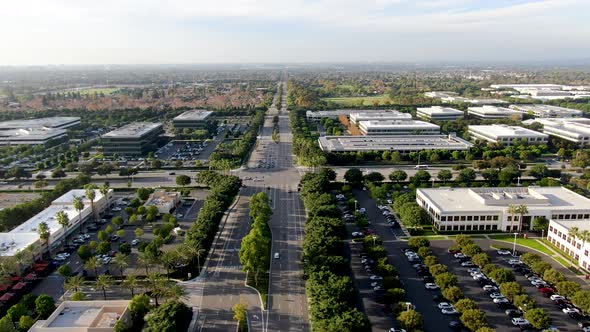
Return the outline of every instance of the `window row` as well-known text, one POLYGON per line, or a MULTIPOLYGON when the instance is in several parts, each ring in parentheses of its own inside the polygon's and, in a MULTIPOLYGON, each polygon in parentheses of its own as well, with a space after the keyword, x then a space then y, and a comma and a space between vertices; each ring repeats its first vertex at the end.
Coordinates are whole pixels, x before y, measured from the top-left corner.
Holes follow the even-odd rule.
POLYGON ((442 221, 496 221, 500 220, 498 215, 476 216, 467 216, 461 215, 463 216, 441 216, 440 219, 442 221))
POLYGON ((484 231, 495 230, 499 229, 497 225, 491 225, 487 224, 489 225, 451 225, 447 226, 443 225, 438 225, 438 229, 441 231, 484 231))

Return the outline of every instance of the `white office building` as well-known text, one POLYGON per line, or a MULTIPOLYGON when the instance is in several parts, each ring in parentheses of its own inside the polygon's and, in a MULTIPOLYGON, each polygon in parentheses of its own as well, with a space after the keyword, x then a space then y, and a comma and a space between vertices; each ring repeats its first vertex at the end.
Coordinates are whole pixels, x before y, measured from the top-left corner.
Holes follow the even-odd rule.
POLYGON ((543 124, 543 132, 548 135, 562 139, 584 146, 590 144, 590 119, 584 118, 556 118, 552 119, 536 119, 533 121, 543 124))
POLYGON ((448 107, 437 106, 433 106, 428 108, 418 108, 416 113, 417 117, 427 120, 436 121, 454 121, 460 119, 464 117, 464 113, 463 111, 448 107))
POLYGON ((80 125, 81 121, 81 117, 63 117, 57 116, 55 117, 51 117, 32 119, 23 119, 6 121, 0 122, 0 130, 22 129, 39 128, 67 129, 80 125))
POLYGON ((548 231, 546 238, 550 242, 566 254, 574 259, 581 266, 586 270, 590 270, 590 241, 585 242, 570 235, 571 228, 576 227, 580 231, 590 231, 590 219, 586 217, 575 220, 550 220, 548 231))
POLYGON ((371 111, 372 110, 364 110, 358 111, 360 110, 342 109, 333 110, 311 111, 306 111, 306 119, 313 121, 319 121, 323 118, 337 119, 341 116, 349 116, 353 112, 375 112, 375 110, 371 111))
POLYGON ((509 108, 487 105, 479 107, 468 107, 468 114, 474 117, 482 119, 503 119, 515 117, 521 118, 522 116, 521 112, 509 108))
POLYGON ((15 145, 47 145, 53 142, 61 142, 67 140, 67 131, 63 129, 48 128, 42 127, 40 128, 27 128, 0 130, 0 145, 10 146, 15 145))
POLYGON ((350 120, 352 124, 358 125, 362 121, 373 121, 396 120, 411 120, 412 118, 411 114, 407 113, 403 113, 395 110, 389 110, 387 111, 383 111, 361 112, 354 112, 350 114, 350 120))
POLYGON ((435 228, 442 231, 527 231, 533 228, 533 220, 537 217, 544 217, 549 220, 564 221, 590 218, 590 199, 563 187, 521 187, 483 188, 417 188, 416 201, 427 213, 432 221, 435 228), (511 215, 508 210, 511 205, 525 205, 529 211, 524 215, 511 215))
POLYGON ((394 151, 402 153, 408 153, 417 151, 430 150, 467 151, 474 145, 454 135, 403 135, 399 136, 393 135, 388 136, 324 136, 319 138, 318 142, 322 151, 334 153, 366 151, 394 151))
POLYGON ((379 120, 377 121, 360 121, 358 125, 360 132, 364 135, 399 135, 440 134, 440 126, 425 121, 409 120, 379 120))
POLYGON ((583 112, 579 110, 556 106, 540 104, 531 105, 527 104, 521 105, 510 105, 509 108, 519 111, 524 114, 531 115, 537 118, 560 118, 579 117, 583 115, 583 112))
POLYGON ((443 98, 451 96, 457 96, 458 94, 454 92, 446 91, 430 91, 432 92, 428 92, 424 93, 425 96, 431 98, 443 98))
POLYGON ((515 141, 525 141, 531 144, 547 144, 549 135, 518 126, 510 126, 502 124, 494 124, 492 125, 472 125, 468 126, 468 131, 472 139, 485 141, 493 143, 498 143, 509 146, 514 144, 515 141))

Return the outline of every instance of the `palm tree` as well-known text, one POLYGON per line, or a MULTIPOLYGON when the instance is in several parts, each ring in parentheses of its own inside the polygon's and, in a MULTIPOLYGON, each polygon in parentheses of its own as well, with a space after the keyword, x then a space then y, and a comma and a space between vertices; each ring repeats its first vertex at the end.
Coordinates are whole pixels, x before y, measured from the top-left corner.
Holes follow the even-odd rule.
POLYGON ((203 247, 200 241, 193 244, 184 244, 178 249, 180 254, 187 262, 192 263, 196 257, 197 261, 198 270, 196 270, 200 273, 201 266, 200 265, 200 259, 207 251, 203 247))
POLYGON ((62 226, 62 227, 64 231, 64 239, 67 246, 67 230, 70 225, 70 221, 68 215, 67 215, 64 210, 60 211, 56 214, 56 218, 58 222, 59 225, 62 226))
POLYGON ((138 263, 139 265, 144 267, 147 275, 149 274, 149 268, 154 264, 155 260, 155 259, 152 254, 146 251, 142 252, 140 252, 138 256, 138 263))
POLYGON ((516 205, 510 204, 507 211, 510 216, 510 222, 511 220, 510 227, 510 231, 513 231, 513 227, 514 219, 515 215, 518 213, 518 209, 516 205))
POLYGON ((93 220, 96 220, 95 212, 94 207, 94 201, 96 197, 96 190, 95 192, 96 186, 94 185, 87 185, 85 189, 85 196, 90 200, 91 206, 91 211, 93 220))
POLYGON ((134 296, 134 289, 138 287, 139 283, 138 282, 137 275, 131 274, 132 275, 127 275, 123 281, 123 284, 125 287, 130 289, 132 297, 134 296))
POLYGON ((84 283, 84 278, 80 276, 76 276, 66 279, 63 286, 65 290, 70 291, 78 292, 78 291, 84 283))
POLYGON ((179 300, 185 293, 184 289, 179 285, 175 284, 175 285, 166 288, 166 292, 165 296, 169 299, 175 300, 179 300))
POLYGON ((524 215, 528 214, 529 213, 528 208, 526 205, 522 204, 517 207, 517 212, 519 215, 519 232, 522 232, 523 221, 524 215))
POLYGON ((166 280, 158 273, 153 272, 148 274, 148 286, 152 296, 154 299, 156 307, 158 304, 158 298, 161 296, 166 294, 167 289, 166 280))
POLYGON ((110 185, 106 181, 99 189, 100 193, 105 197, 106 202, 106 206, 110 211, 110 204, 109 200, 108 193, 110 189, 110 185))
POLYGON ((113 261, 114 265, 119 268, 121 276, 123 276, 123 272, 125 268, 129 265, 129 256, 122 253, 118 253, 114 256, 113 261))
POLYGON ((87 270, 93 270, 96 277, 98 277, 98 268, 103 265, 102 264, 96 256, 92 256, 85 262, 84 267, 87 270))
MULTIPOLYGON (((581 233, 581 232, 578 227, 571 227, 568 231, 568 237, 570 237, 573 239, 573 243, 572 244, 574 248, 575 246, 575 241, 580 237, 581 233)), ((574 250, 570 251, 570 267, 573 266, 574 250)))
POLYGON ((104 299, 106 302, 106 290, 112 285, 113 281, 111 276, 109 275, 99 275, 96 281, 96 287, 102 290, 104 299))
POLYGON ((44 244, 46 244, 49 255, 51 255, 49 246, 50 230, 47 223, 45 222, 41 222, 38 226, 37 231, 41 240, 42 240, 44 244))
POLYGON ((79 225, 79 229, 81 229, 82 224, 82 217, 81 212, 84 208, 84 204, 81 198, 80 197, 76 197, 73 199, 73 203, 74 209, 76 209, 78 211, 79 221, 78 219, 79 225))
POLYGON ((168 251, 159 257, 162 263, 166 270, 167 276, 169 278, 170 271, 175 265, 178 261, 179 257, 178 253, 175 251, 168 251))

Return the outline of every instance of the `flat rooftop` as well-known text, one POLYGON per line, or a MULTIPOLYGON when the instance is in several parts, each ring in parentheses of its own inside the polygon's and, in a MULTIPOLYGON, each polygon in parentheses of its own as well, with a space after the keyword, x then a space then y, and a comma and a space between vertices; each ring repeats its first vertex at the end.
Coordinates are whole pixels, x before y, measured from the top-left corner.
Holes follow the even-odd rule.
POLYGON ((496 84, 489 86, 495 89, 543 89, 558 90, 562 89, 563 85, 553 84, 496 84))
POLYGON ((25 128, 59 128, 71 124, 80 123, 80 117, 45 117, 47 118, 27 119, 23 119, 6 121, 0 122, 0 130, 12 129, 25 128))
POLYGON ((547 137, 549 135, 518 126, 511 126, 503 124, 493 124, 491 125, 469 125, 468 128, 471 131, 479 132, 484 133, 488 136, 501 137, 532 137, 530 136, 539 137, 547 137))
POLYGON ((190 110, 183 113, 175 117, 173 120, 188 121, 203 121, 207 118, 213 114, 213 111, 209 111, 204 109, 198 109, 194 110, 190 110))
POLYGON ((503 107, 494 106, 488 105, 483 106, 473 107, 468 107, 468 110, 479 114, 494 115, 511 115, 515 114, 520 116, 521 112, 509 108, 503 107))
POLYGON ((550 221, 561 226, 568 230, 574 227, 578 228, 580 231, 589 230, 590 230, 590 220, 584 219, 586 220, 552 220, 550 221))
POLYGON ((162 123, 140 122, 133 122, 121 127, 103 135, 102 137, 113 138, 138 138, 162 126, 162 123))
POLYGON ((433 115, 463 115, 464 113, 463 111, 448 107, 436 106, 431 106, 433 107, 425 108, 417 108, 418 111, 428 114, 433 115))
POLYGON ((488 188, 424 188, 417 189, 417 192, 430 200, 440 211, 449 212, 494 211, 503 211, 507 209, 509 205, 513 205, 526 204, 532 215, 536 209, 548 210, 571 210, 590 209, 590 199, 580 195, 563 187, 510 187, 488 188))
POLYGON ((59 305, 47 320, 40 320, 32 327, 30 331, 55 331, 61 327, 65 331, 86 331, 90 329, 106 329, 112 331, 116 322, 126 314, 129 301, 117 300, 111 301, 65 301, 59 305))
POLYGON ((32 244, 36 242, 39 238, 38 232, 31 232, 15 233, 11 232, 9 233, 0 233, 0 256, 5 256, 12 257, 18 252, 22 250, 32 244))
POLYGON ((325 136, 318 139, 319 144, 321 149, 326 152, 369 151, 408 151, 431 150, 467 150, 473 146, 473 144, 455 136, 439 135, 390 135, 386 136, 325 136))
POLYGON ((180 194, 177 192, 155 191, 155 192, 151 194, 149 198, 146 202, 145 205, 150 205, 161 206, 176 202, 179 198, 180 194))
POLYGON ((7 141, 11 140, 22 141, 43 141, 62 136, 66 135, 67 133, 66 129, 61 129, 41 127, 36 127, 32 128, 27 128, 0 130, 0 139, 7 141))
POLYGON ((568 108, 550 105, 538 104, 532 105, 510 105, 509 107, 512 109, 518 110, 524 113, 540 114, 544 116, 551 117, 561 117, 582 116, 583 112, 579 110, 568 108))
POLYGON ((440 126, 427 122, 418 120, 404 119, 395 119, 391 120, 389 119, 387 120, 376 120, 360 121, 358 126, 370 129, 392 129, 396 128, 419 129, 440 129, 440 126))
POLYGON ((339 109, 335 110, 331 110, 313 111, 306 111, 306 116, 309 117, 327 117, 345 115, 347 116, 354 112, 372 112, 372 110, 365 110, 345 109, 339 109))

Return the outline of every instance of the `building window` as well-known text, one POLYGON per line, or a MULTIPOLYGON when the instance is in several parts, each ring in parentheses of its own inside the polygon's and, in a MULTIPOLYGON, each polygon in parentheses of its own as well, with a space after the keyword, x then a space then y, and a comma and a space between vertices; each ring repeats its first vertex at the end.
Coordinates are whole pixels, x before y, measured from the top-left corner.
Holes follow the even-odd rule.
POLYGON ((579 260, 579 256, 577 253, 575 256, 576 261, 577 260, 579 260))
POLYGON ((497 225, 492 225, 492 230, 497 230, 498 229, 497 225))
POLYGON ((491 225, 485 225, 485 229, 487 230, 491 230, 491 225))
POLYGON ((584 261, 583 263, 583 267, 586 268, 587 267, 587 263, 584 261))
POLYGON ((588 256, 588 252, 589 254, 588 250, 585 250, 584 253, 585 256, 588 256))
POLYGON ((472 216, 467 216, 467 221, 472 221, 473 217, 472 219, 472 216))
POLYGON ((553 231, 553 227, 551 225, 549 228, 550 233, 551 232, 553 231))
POLYGON ((564 219, 563 216, 565 215, 561 214, 557 216, 559 217, 556 219, 564 219))
POLYGON ((473 220, 475 221, 479 221, 479 216, 473 216, 473 220))
POLYGON ((459 216, 454 216, 454 221, 459 221, 459 216))
POLYGON ((466 221, 466 216, 461 216, 461 221, 466 221))
POLYGON ((576 246, 577 248, 578 249, 580 250, 581 248, 581 246, 578 242, 576 246))
POLYGON ((558 216, 556 215, 552 215, 551 219, 557 219, 558 216))
POLYGON ((454 225, 453 228, 454 232, 455 231, 459 230, 458 225, 454 225))
POLYGON ((584 215, 583 219, 590 219, 590 214, 584 214, 584 215))
POLYGON ((498 221, 499 219, 500 218, 496 215, 494 216, 493 217, 493 221, 498 221))
POLYGON ((561 237, 562 236, 562 232, 558 232, 558 236, 561 237))
POLYGON ((467 231, 471 231, 472 230, 472 226, 471 225, 467 225, 466 228, 467 231))
POLYGON ((446 221, 446 216, 441 216, 441 221, 446 221))

